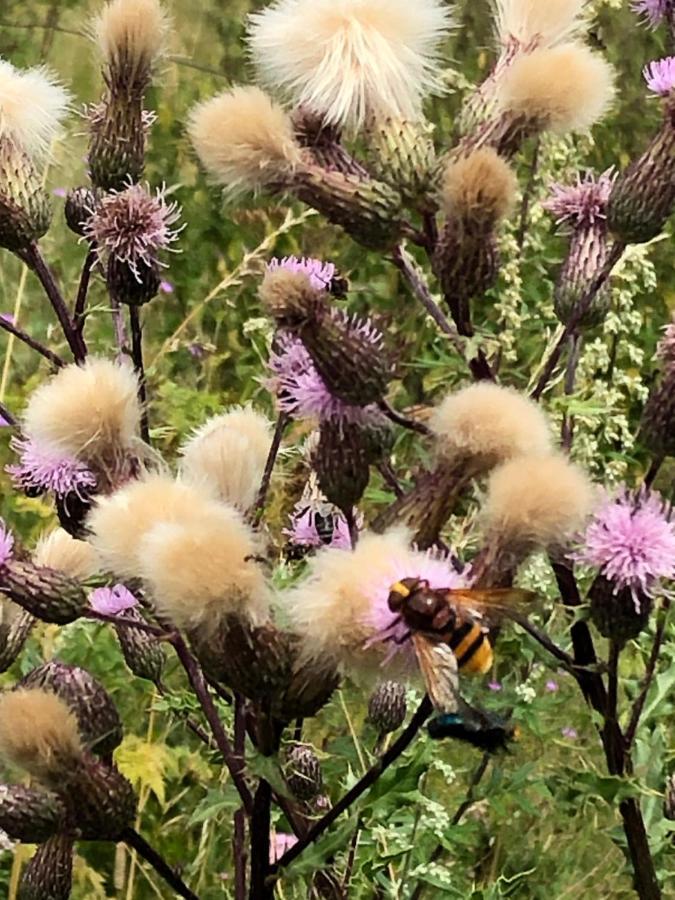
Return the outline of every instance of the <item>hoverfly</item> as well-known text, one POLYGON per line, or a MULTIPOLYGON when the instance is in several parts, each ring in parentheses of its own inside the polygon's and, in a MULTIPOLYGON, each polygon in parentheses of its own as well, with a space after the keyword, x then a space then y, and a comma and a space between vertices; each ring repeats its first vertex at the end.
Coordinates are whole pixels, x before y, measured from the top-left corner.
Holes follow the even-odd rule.
POLYGON ((430 736, 435 739, 450 738, 461 740, 481 750, 491 753, 501 750, 507 750, 509 743, 518 737, 518 728, 496 714, 463 704, 462 712, 441 714, 433 718, 428 724, 427 729, 430 736))
POLYGON ((388 596, 388 607, 408 629, 398 642, 411 639, 428 694, 439 715, 428 726, 432 737, 455 736, 481 747, 480 740, 496 747, 505 744, 509 737, 508 726, 497 718, 468 706, 459 696, 459 673, 484 674, 491 668, 494 656, 488 634, 490 613, 509 617, 520 606, 533 600, 535 596, 532 592, 516 589, 432 589, 427 581, 419 578, 405 578, 393 585, 388 596))

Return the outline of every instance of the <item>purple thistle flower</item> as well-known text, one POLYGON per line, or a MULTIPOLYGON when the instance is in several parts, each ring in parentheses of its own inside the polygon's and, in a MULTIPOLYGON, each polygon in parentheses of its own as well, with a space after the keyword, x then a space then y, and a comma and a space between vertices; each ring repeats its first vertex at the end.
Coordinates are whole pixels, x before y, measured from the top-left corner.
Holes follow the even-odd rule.
POLYGON ((668 364, 675 365, 675 319, 664 329, 664 335, 657 347, 657 356, 668 364))
POLYGON ((92 591, 89 597, 89 601, 91 608, 97 612, 102 614, 115 616, 122 612, 135 607, 138 605, 138 600, 130 590, 120 583, 112 587, 102 587, 92 591))
POLYGON ((567 726, 561 729, 561 733, 566 739, 574 740, 578 738, 578 732, 573 727, 567 726))
POLYGON ((502 690, 502 684, 496 681, 492 681, 488 683, 488 687, 490 691, 497 692, 501 692, 502 690))
POLYGON ((675 524, 672 520, 672 509, 657 492, 641 491, 634 493, 624 489, 621 493, 605 501, 596 512, 584 536, 584 547, 576 556, 577 560, 598 569, 604 577, 615 583, 615 593, 626 588, 630 589, 637 604, 636 594, 653 597, 663 581, 675 579, 675 524))
POLYGON ((555 693, 560 689, 557 682, 551 679, 546 682, 546 688, 547 692, 555 693))
POLYGON ((296 505, 291 521, 291 526, 283 531, 293 545, 310 548, 331 547, 329 548, 351 549, 351 538, 348 524, 342 512, 323 498, 319 497, 314 499, 299 501, 296 505))
POLYGON ((166 280, 162 280, 160 283, 160 289, 163 293, 168 294, 172 294, 174 291, 174 286, 170 281, 166 280))
POLYGON ((11 558, 14 545, 14 538, 2 519, 0 519, 0 568, 6 564, 11 558))
POLYGON ((167 203, 165 188, 159 189, 152 196, 148 186, 134 184, 121 191, 112 191, 103 198, 94 210, 85 228, 85 237, 96 244, 100 258, 111 255, 127 265, 140 282, 139 266, 164 266, 159 257, 162 252, 172 250, 171 244, 176 241, 181 230, 171 228, 180 219, 180 209, 177 203, 167 203))
POLYGON ((73 493, 84 499, 89 490, 96 487, 96 478, 93 472, 82 462, 72 457, 60 455, 51 450, 45 450, 28 438, 14 438, 11 442, 12 449, 19 454, 20 460, 18 464, 6 466, 6 470, 16 486, 22 490, 51 491, 60 498, 73 493))
POLYGON ((272 272, 283 269, 293 272, 301 272, 308 276, 312 286, 316 290, 328 290, 336 273, 335 264, 311 258, 300 258, 291 256, 280 259, 276 258, 271 259, 267 266, 267 271, 272 272))
POLYGON ((644 68, 643 73, 647 85, 652 92, 660 96, 667 96, 672 92, 675 87, 675 57, 666 57, 664 59, 653 61, 644 68))
POLYGON ((576 184, 570 185, 552 184, 550 198, 543 202, 543 206, 556 217, 558 223, 564 223, 581 228, 594 225, 598 219, 604 220, 611 190, 617 174, 611 167, 598 177, 589 171, 585 176, 578 176, 576 184))
POLYGON ((316 418, 320 420, 337 420, 357 424, 379 424, 382 420, 382 413, 373 405, 365 407, 351 406, 333 395, 317 370, 309 353, 300 339, 287 333, 280 333, 267 365, 273 374, 266 382, 267 388, 276 395, 280 409, 295 418, 316 418))
POLYGON ((638 13, 644 15, 650 28, 656 28, 671 10, 672 6, 672 0, 633 0, 631 5, 633 10, 638 13))

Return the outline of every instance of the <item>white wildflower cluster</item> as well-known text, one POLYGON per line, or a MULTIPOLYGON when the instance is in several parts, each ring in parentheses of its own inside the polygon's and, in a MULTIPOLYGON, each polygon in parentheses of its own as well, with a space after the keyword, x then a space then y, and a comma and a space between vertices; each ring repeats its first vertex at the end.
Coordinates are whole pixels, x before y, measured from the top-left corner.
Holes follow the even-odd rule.
POLYGON ((516 686, 515 691, 516 695, 526 704, 531 704, 536 699, 537 693, 534 687, 532 687, 529 683, 525 682, 516 686))
POLYGON ((457 772, 453 767, 441 759, 437 757, 432 762, 430 766, 430 770, 438 771, 443 777, 447 785, 449 785, 455 782, 457 778, 457 772))

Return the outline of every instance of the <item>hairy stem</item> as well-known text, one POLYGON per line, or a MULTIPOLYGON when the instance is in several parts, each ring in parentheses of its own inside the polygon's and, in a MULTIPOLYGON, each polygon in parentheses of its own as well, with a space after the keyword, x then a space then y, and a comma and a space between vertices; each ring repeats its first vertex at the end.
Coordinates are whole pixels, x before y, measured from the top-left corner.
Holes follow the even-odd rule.
POLYGON ((4 318, 0 316, 0 327, 37 352, 45 358, 56 367, 59 368, 65 365, 64 360, 59 356, 27 333, 4 318))
POLYGON ((136 831, 132 828, 126 828, 121 836, 121 840, 123 841, 151 866, 178 896, 187 900, 199 900, 198 896, 189 889, 176 872, 156 850, 136 831))
POLYGON ((254 526, 259 525, 263 516, 272 475, 278 454, 280 449, 284 431, 289 421, 288 415, 283 412, 279 412, 271 446, 268 455, 260 486, 255 504, 250 514, 250 520, 254 526))
POLYGON ((288 850, 272 868, 272 872, 276 874, 296 859, 305 849, 316 841, 333 823, 345 811, 378 780, 381 775, 409 746, 432 711, 433 707, 429 698, 425 696, 406 728, 385 752, 350 790, 317 822, 312 826, 305 837, 288 850))

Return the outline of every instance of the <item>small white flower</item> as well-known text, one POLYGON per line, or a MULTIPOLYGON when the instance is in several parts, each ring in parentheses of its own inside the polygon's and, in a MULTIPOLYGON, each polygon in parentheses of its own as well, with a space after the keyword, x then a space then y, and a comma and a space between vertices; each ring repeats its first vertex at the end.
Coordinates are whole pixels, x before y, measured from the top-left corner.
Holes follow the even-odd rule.
POLYGON ((517 695, 524 703, 529 704, 533 702, 536 697, 536 690, 531 685, 524 683, 516 686, 515 691, 517 695))

